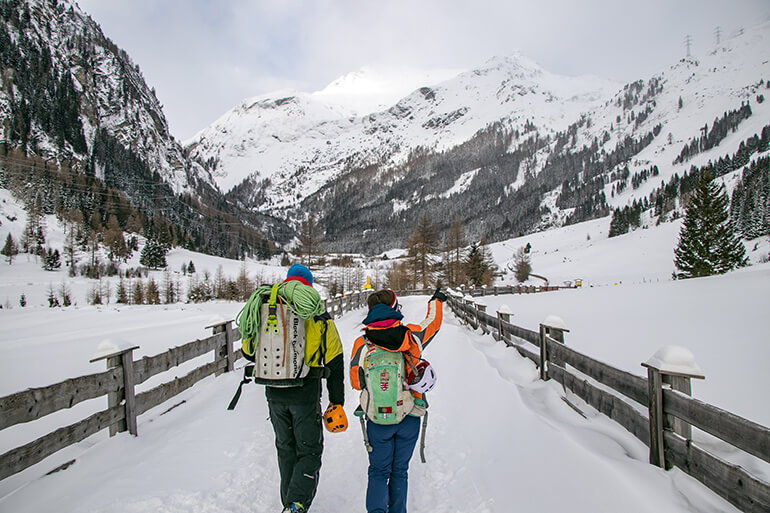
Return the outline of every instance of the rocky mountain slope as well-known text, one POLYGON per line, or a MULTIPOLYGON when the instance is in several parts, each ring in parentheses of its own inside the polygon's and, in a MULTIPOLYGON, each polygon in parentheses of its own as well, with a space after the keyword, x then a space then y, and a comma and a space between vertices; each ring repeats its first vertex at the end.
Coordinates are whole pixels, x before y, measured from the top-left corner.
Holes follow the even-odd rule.
POLYGON ((286 93, 247 100, 194 138, 187 147, 192 158, 208 169, 231 198, 245 207, 279 215, 295 222, 311 211, 319 217, 327 240, 340 250, 379 250, 403 244, 419 216, 427 212, 443 231, 458 217, 473 239, 501 240, 510 236, 609 214, 612 208, 640 201, 669 179, 737 150, 741 141, 761 132, 770 119, 763 96, 770 72, 766 55, 770 24, 762 24, 724 42, 705 55, 683 59, 656 74, 622 86, 596 78, 554 76, 520 55, 493 59, 484 66, 433 85, 420 87, 388 109, 365 115, 349 115, 344 103, 324 101, 314 94, 286 93), (683 146, 715 127, 718 120, 744 108, 754 114, 742 117, 716 145, 675 162, 683 146))
POLYGON ((241 194, 238 198, 270 211, 291 209, 322 186, 352 168, 371 165, 386 166, 405 161, 410 152, 418 148, 440 151, 469 140, 474 134, 488 125, 503 120, 509 129, 520 129, 533 120, 552 133, 567 126, 580 113, 605 100, 618 88, 618 84, 594 78, 559 77, 547 72, 521 55, 493 59, 478 69, 460 74, 434 85, 426 84, 410 93, 385 110, 357 115, 349 106, 353 101, 355 86, 349 86, 347 94, 285 92, 280 95, 269 95, 245 100, 187 143, 191 157, 209 169, 224 191, 248 183, 249 194, 241 194))
MULTIPOLYGON (((166 224, 176 226, 180 234, 177 242, 233 256, 254 250, 267 242, 261 231, 267 232, 274 239, 285 238, 286 230, 283 224, 263 216, 245 215, 225 199, 210 175, 204 168, 187 158, 182 147, 169 132, 168 124, 153 89, 146 84, 139 67, 128 55, 103 34, 99 26, 71 0, 11 0, 0 3, 0 145, 4 177, 11 176, 17 182, 37 183, 33 175, 38 168, 72 170, 81 176, 92 178, 122 194, 147 220, 157 216, 166 224), (223 239, 222 218, 227 218, 230 234, 223 239), (218 216, 221 221, 214 223, 207 220, 218 216), (242 217, 252 226, 240 223, 242 217)), ((90 220, 93 209, 100 210, 100 223, 106 224, 110 213, 98 202, 83 206, 69 191, 55 202, 84 210, 84 217, 90 220)), ((37 188, 41 193, 56 189, 49 176, 48 183, 37 188)), ((28 203, 42 201, 29 193, 24 199, 28 203)), ((122 211, 119 221, 123 229, 128 215, 122 211)))

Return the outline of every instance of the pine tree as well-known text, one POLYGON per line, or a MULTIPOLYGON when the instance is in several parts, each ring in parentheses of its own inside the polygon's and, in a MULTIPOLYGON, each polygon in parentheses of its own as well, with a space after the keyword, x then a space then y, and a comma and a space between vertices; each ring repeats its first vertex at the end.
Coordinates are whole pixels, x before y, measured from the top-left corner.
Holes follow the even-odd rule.
POLYGON ((60 305, 59 301, 56 295, 52 285, 50 285, 49 288, 48 302, 50 308, 59 307, 60 305))
POLYGON ((58 249, 52 250, 51 248, 47 248, 43 251, 42 258, 42 267, 48 271, 52 271, 61 267, 60 253, 59 253, 58 249))
POLYGON ((132 296, 131 300, 133 304, 144 304, 144 285, 141 279, 135 279, 132 289, 132 296))
POLYGON ((153 269, 164 268, 167 266, 166 259, 166 253, 167 251, 161 243, 153 239, 149 239, 145 245, 140 255, 140 263, 145 266, 153 269))
POLYGON ((12 264, 13 259, 18 253, 18 247, 15 241, 10 233, 7 236, 5 244, 2 249, 1 253, 7 258, 9 264, 12 264))
POLYGON ((679 272, 674 273, 676 278, 686 278, 707 276, 726 273, 731 270, 748 264, 744 246, 735 233, 729 219, 728 205, 729 201, 722 185, 712 181, 710 170, 704 169, 687 207, 684 221, 680 234, 678 246, 675 250, 675 265, 679 272))
POLYGON ((467 279, 470 285, 476 287, 484 285, 492 285, 496 268, 493 262, 488 248, 486 245, 486 239, 483 237, 480 243, 471 245, 464 263, 464 268, 467 279))
POLYGON ((160 293, 159 289, 155 280, 151 277, 148 281, 145 290, 145 300, 147 304, 160 304, 160 293))
POLYGON ((65 281, 63 281, 59 289, 59 293, 62 299, 62 306, 67 307, 72 306, 71 292, 65 281))
POLYGON ((116 302, 120 304, 128 304, 129 300, 125 282, 122 276, 121 276, 118 283, 118 287, 116 293, 116 302))

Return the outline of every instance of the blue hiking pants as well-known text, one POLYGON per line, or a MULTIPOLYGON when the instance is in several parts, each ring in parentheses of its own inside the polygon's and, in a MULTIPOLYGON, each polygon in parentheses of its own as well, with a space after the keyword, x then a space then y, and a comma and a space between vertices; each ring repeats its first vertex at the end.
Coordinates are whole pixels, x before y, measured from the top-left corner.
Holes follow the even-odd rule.
POLYGON ((420 417, 407 416, 397 425, 379 425, 367 420, 366 426, 368 437, 373 450, 369 454, 368 483, 366 498, 366 508, 368 513, 406 513, 409 463, 419 436, 420 426, 420 417))

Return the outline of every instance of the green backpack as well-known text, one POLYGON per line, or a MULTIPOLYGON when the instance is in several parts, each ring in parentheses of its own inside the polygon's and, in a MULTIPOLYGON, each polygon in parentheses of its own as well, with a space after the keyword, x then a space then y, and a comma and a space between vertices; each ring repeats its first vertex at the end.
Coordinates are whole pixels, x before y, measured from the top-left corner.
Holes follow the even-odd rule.
POLYGON ((425 412, 425 403, 420 400, 416 400, 406 386, 405 359, 403 353, 385 350, 367 342, 367 350, 362 352, 360 366, 364 373, 364 387, 360 395, 360 405, 367 418, 377 424, 387 425, 398 424, 408 415, 422 416, 425 412))

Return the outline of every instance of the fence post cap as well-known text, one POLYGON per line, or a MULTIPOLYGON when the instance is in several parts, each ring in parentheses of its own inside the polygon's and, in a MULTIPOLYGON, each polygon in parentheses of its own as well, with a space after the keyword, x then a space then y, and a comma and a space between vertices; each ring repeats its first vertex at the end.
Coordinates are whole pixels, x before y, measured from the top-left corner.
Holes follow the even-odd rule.
POLYGON ((644 367, 655 369, 664 374, 701 379, 705 379, 703 372, 695 360, 693 353, 688 349, 681 346, 669 345, 661 348, 646 362, 640 364, 644 367))
POLYGON ((463 299, 464 301, 473 302, 474 299, 471 295, 467 294, 463 297, 463 299))
POLYGON ((231 321, 225 320, 222 316, 218 315, 215 315, 210 318, 206 327, 205 325, 205 329, 216 327, 221 325, 226 324, 231 321))
POLYGON ((510 308, 507 304, 502 304, 497 310, 498 313, 505 314, 509 314, 509 315, 513 313, 510 308))
POLYGON ((475 299, 474 302, 476 305, 481 306, 487 306, 487 303, 482 299, 475 299))
POLYGON ((540 324, 543 326, 550 328, 555 329, 566 332, 569 332, 564 321, 560 317, 553 315, 548 315, 540 324))
POLYGON ((113 337, 102 340, 98 345, 95 353, 89 361, 91 363, 113 357, 139 348, 139 346, 132 345, 123 339, 117 337, 113 337))

